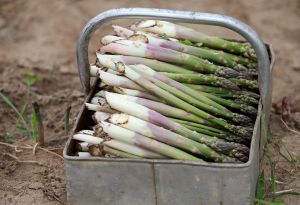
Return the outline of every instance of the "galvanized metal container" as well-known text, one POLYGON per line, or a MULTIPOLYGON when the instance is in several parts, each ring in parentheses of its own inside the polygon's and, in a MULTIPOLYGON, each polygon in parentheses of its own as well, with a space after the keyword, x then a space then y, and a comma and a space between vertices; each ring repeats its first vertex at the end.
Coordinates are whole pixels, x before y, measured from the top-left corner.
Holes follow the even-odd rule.
POLYGON ((88 55, 88 45, 91 34, 105 22, 115 19, 124 18, 145 18, 169 20, 181 22, 216 25, 229 28, 241 34, 253 47, 256 52, 258 59, 259 74, 261 98, 251 143, 249 162, 242 164, 236 164, 196 162, 173 160, 129 159, 96 157, 88 158, 79 158, 75 156, 75 143, 71 137, 74 132, 87 128, 93 124, 91 117, 92 113, 83 106, 80 112, 72 133, 65 147, 64 152, 67 180, 68 202, 73 205, 82 204, 97 205, 218 205, 249 205, 254 203, 255 192, 259 171, 259 163, 268 130, 268 122, 271 103, 271 75, 274 62, 274 55, 271 45, 265 45, 251 28, 236 19, 226 16, 216 14, 140 8, 127 8, 110 10, 100 14, 89 21, 82 31, 77 46, 77 58, 80 77, 86 96, 87 103, 98 89, 98 79, 90 90, 90 83, 88 55))

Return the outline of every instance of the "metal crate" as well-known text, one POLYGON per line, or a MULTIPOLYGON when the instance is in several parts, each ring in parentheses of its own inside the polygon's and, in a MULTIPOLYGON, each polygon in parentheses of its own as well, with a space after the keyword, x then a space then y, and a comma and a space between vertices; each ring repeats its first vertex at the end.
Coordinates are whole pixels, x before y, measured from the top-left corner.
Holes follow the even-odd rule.
POLYGON ((92 124, 91 113, 83 104, 71 135, 65 146, 64 153, 67 181, 67 193, 69 203, 73 205, 81 204, 96 205, 249 205, 254 203, 255 192, 259 171, 259 163, 267 136, 269 115, 271 104, 271 75, 274 62, 274 55, 271 45, 265 45, 251 28, 236 19, 226 16, 216 14, 140 8, 127 8, 110 10, 100 14, 89 21, 82 31, 77 46, 77 56, 79 72, 84 91, 87 96, 85 101, 89 102, 94 93, 98 91, 98 79, 90 90, 90 83, 88 55, 88 46, 91 34, 104 23, 110 20, 122 18, 143 18, 160 19, 180 22, 216 25, 229 28, 241 34, 253 47, 258 57, 260 88, 261 97, 251 143, 250 155, 248 163, 236 164, 197 162, 174 160, 130 159, 94 157, 80 158, 75 156, 75 141, 71 138, 75 132, 87 128, 92 124))

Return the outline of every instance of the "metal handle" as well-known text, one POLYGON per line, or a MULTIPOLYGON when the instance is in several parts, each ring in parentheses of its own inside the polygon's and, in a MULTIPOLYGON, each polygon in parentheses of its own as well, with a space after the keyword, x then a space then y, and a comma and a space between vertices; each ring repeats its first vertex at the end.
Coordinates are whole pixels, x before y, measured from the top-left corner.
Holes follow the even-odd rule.
POLYGON ((85 26, 81 32, 77 45, 77 59, 78 69, 82 86, 85 94, 87 95, 90 89, 90 78, 88 56, 88 48, 91 34, 103 24, 108 21, 123 18, 135 18, 144 19, 148 18, 155 19, 184 22, 189 23, 214 25, 228 28, 238 33, 246 39, 252 46, 256 53, 258 62, 258 69, 260 84, 261 85, 260 89, 263 105, 269 105, 271 99, 270 90, 270 63, 268 54, 264 44, 256 32, 247 25, 237 19, 227 16, 217 14, 171 10, 163 9, 141 8, 122 8, 118 9, 114 9, 106 11, 92 18, 85 26))

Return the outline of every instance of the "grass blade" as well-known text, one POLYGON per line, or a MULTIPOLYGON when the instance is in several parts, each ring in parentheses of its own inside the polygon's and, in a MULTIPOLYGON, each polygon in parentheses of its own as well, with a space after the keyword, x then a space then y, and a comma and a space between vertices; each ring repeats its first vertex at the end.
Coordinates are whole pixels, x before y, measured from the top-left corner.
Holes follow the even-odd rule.
POLYGON ((11 101, 1 92, 0 93, 0 99, 6 103, 17 115, 24 125, 24 128, 25 126, 26 130, 29 130, 29 128, 23 116, 24 113, 20 113, 19 111, 11 101))

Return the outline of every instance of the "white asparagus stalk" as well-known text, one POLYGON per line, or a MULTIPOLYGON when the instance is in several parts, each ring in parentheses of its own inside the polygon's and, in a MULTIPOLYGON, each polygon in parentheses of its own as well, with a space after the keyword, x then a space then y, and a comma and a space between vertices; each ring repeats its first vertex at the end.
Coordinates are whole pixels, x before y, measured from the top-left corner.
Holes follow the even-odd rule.
POLYGON ((126 87, 125 88, 140 90, 143 91, 146 90, 140 86, 127 78, 122 76, 120 76, 110 73, 100 70, 98 70, 98 76, 101 80, 101 81, 107 85, 114 86, 126 87))
POLYGON ((87 134, 78 133, 73 135, 73 139, 80 141, 86 142, 90 144, 99 144, 103 142, 104 140, 101 138, 97 137, 87 134))

